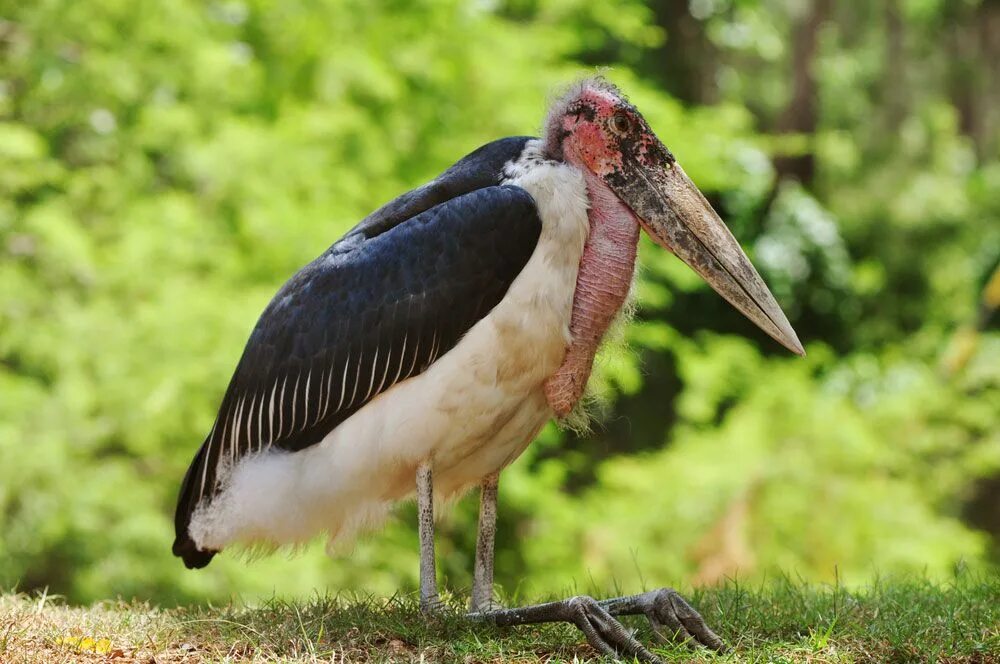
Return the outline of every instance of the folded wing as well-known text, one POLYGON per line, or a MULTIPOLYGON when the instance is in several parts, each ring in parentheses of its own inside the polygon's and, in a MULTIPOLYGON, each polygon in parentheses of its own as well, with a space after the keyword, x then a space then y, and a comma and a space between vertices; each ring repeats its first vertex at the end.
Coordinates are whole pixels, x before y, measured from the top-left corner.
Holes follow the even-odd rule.
POLYGON ((204 567, 215 552, 198 550, 187 531, 193 511, 223 488, 227 471, 243 457, 275 448, 294 452, 315 444, 368 402, 397 383, 421 373, 458 343, 463 335, 499 303, 532 254, 542 227, 531 195, 516 186, 490 186, 450 199, 372 236, 353 232, 303 269, 282 287, 257 322, 223 399, 214 425, 186 474, 177 505, 174 551, 190 567, 204 567))

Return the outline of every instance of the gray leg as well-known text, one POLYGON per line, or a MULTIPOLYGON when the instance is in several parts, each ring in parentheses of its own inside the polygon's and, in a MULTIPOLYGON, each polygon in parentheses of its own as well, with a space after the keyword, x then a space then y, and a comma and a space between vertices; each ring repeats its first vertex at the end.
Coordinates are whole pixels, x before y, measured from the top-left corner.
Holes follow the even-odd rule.
POLYGON ((416 476, 418 507, 418 522, 420 546, 420 608, 423 613, 431 613, 440 609, 441 605, 437 589, 435 563, 432 469, 429 462, 424 462, 418 467, 416 476))
POLYGON ((693 644, 697 643, 707 648, 720 652, 726 650, 723 642, 707 625, 699 613, 674 590, 667 588, 663 588, 645 593, 600 601, 600 606, 613 616, 626 615, 645 615, 658 638, 665 642, 681 641, 693 644))
POLYGON ((487 476, 482 482, 479 521, 470 611, 475 612, 483 612, 493 609, 494 548, 496 530, 498 473, 487 476))

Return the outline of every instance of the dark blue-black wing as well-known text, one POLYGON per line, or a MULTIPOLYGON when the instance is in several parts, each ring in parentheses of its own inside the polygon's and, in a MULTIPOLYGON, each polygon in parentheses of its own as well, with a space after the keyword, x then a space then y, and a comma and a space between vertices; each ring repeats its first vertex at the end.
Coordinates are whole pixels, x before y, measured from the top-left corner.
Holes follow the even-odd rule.
POLYGON ((350 234, 286 282, 265 310, 253 331, 224 397, 214 426, 187 472, 177 507, 175 552, 190 567, 206 565, 213 554, 196 549, 187 532, 192 511, 218 491, 224 468, 243 456, 274 447, 294 452, 315 444, 381 392, 421 372, 456 345, 462 336, 499 303, 534 251, 542 227, 533 199, 525 190, 511 186, 491 186, 451 199, 369 237, 350 234))

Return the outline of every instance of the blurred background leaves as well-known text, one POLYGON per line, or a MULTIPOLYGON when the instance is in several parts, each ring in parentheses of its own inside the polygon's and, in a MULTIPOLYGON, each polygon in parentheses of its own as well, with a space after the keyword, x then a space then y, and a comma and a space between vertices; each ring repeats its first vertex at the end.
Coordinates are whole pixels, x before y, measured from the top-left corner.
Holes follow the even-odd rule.
MULTIPOLYGON (((202 572, 188 572, 170 553, 173 502, 183 471, 203 437, 255 318, 280 284, 368 212, 495 137, 538 132, 547 99, 561 86, 602 66, 626 90, 732 227, 782 301, 810 354, 806 361, 786 356, 673 258, 643 244, 637 317, 600 358, 593 386, 598 421, 589 435, 549 429, 502 478, 497 580, 513 593, 715 583, 729 576, 756 580, 788 572, 810 580, 861 583, 878 574, 917 573, 945 580, 960 566, 996 570, 1000 559, 1000 276, 1000 4, 992 0, 648 0, 222 1, 0 0, 0 586, 64 594, 74 601, 133 595, 165 603, 354 588, 385 593, 416 586, 416 538, 412 507, 403 507, 388 529, 329 559, 319 543, 290 560, 282 554, 248 564, 227 554, 202 572)), ((449 585, 469 585, 477 504, 473 494, 444 518, 438 554, 449 585)))

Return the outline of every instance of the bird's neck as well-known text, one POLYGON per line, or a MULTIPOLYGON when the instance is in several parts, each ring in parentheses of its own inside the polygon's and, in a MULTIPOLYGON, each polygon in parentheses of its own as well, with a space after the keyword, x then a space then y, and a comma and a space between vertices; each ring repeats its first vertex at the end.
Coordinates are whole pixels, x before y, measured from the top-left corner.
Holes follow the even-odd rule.
POLYGON ((601 179, 583 167, 589 200, 589 232, 580 263, 575 292, 570 327, 571 341, 562 364, 555 374, 546 381, 545 391, 548 402, 558 417, 567 416, 583 395, 598 348, 607 330, 628 298, 633 278, 640 226, 636 217, 620 200, 601 179))

